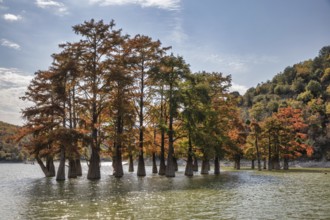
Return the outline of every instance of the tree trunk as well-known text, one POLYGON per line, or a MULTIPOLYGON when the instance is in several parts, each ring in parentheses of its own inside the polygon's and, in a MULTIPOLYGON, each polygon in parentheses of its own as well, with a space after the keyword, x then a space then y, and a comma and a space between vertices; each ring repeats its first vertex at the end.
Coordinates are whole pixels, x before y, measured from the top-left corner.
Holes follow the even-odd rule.
POLYGON ((82 176, 82 171, 81 160, 80 159, 76 159, 75 161, 76 165, 76 170, 77 176, 82 176))
POLYGON ((278 170, 280 170, 280 166, 279 155, 275 155, 273 159, 273 169, 278 170))
POLYGON ((144 126, 143 122, 144 118, 144 112, 143 114, 144 106, 144 72, 142 69, 141 80, 140 97, 139 108, 140 106, 139 113, 139 154, 138 161, 137 176, 143 177, 146 176, 145 166, 143 154, 144 136, 144 126))
POLYGON ((166 177, 175 177, 175 168, 173 156, 174 152, 173 151, 173 147, 170 147, 169 150, 167 160, 167 164, 165 173, 166 177))
POLYGON ((49 173, 48 175, 50 175, 47 177, 55 177, 55 168, 53 158, 52 156, 47 156, 46 163, 46 167, 49 173))
POLYGON ((69 159, 69 165, 68 174, 68 178, 77 178, 77 173, 76 164, 76 160, 74 159, 69 159))
POLYGON ((289 159, 286 157, 284 157, 283 169, 285 170, 289 170, 289 159))
POLYGON ((196 156, 194 156, 193 166, 193 170, 194 172, 198 172, 198 160, 196 156))
POLYGON ((214 160, 214 173, 215 175, 219 175, 220 173, 220 165, 219 158, 217 155, 214 160))
POLYGON ((267 161, 265 157, 263 160, 263 169, 267 169, 267 161))
POLYGON ((143 177, 146 176, 145 166, 143 154, 143 150, 140 150, 138 160, 137 176, 143 177))
POLYGON ((258 171, 259 171, 263 170, 261 168, 261 161, 259 149, 258 142, 258 136, 256 131, 255 138, 255 145, 257 153, 257 159, 258 167, 258 171))
POLYGON ((189 146, 188 151, 188 155, 185 171, 185 175, 188 176, 193 176, 193 165, 192 150, 192 145, 190 135, 189 136, 188 142, 189 146))
POLYGON ((171 82, 170 84, 169 93, 170 91, 169 98, 169 129, 168 133, 169 141, 169 146, 168 153, 167 164, 165 173, 166 177, 175 177, 175 173, 174 156, 174 139, 173 122, 174 116, 173 97, 173 86, 171 82))
POLYGON ((129 168, 128 172, 134 172, 134 165, 133 160, 133 156, 131 153, 129 156, 129 168))
POLYGON ((92 152, 91 157, 89 163, 89 167, 88 172, 87 179, 92 180, 97 180, 101 178, 100 167, 100 156, 98 150, 94 148, 92 148, 92 152))
POLYGON ((234 164, 235 162, 234 168, 238 170, 240 170, 240 159, 241 159, 239 155, 237 155, 235 159, 235 160, 234 164))
POLYGON ((271 149, 271 142, 270 137, 270 133, 269 131, 268 144, 268 169, 270 172, 273 168, 272 154, 271 149))
POLYGON ((161 145, 160 160, 159 175, 165 175, 166 170, 165 159, 165 132, 163 128, 161 128, 161 145))
POLYGON ((114 174, 115 177, 119 178, 123 176, 123 170, 122 161, 121 146, 120 144, 116 144, 115 153, 115 161, 113 162, 114 164, 115 169, 113 170, 115 171, 114 174))
POLYGON ((59 181, 64 181, 65 179, 65 150, 64 146, 61 147, 60 156, 60 162, 57 173, 56 180, 59 181))
POLYGON ((185 175, 188 176, 193 176, 193 171, 194 173, 193 166, 193 161, 192 156, 188 154, 187 162, 186 164, 185 171, 185 175))
POLYGON ((173 156, 173 161, 175 169, 175 171, 178 171, 178 165, 176 156, 173 156))
POLYGON ((37 161, 45 176, 46 177, 53 177, 47 168, 44 164, 42 160, 41 160, 37 155, 35 159, 37 160, 37 161))
MULTIPOLYGON (((165 159, 165 130, 162 125, 161 128, 161 142, 160 160, 159 175, 165 175, 166 170, 165 159)), ((161 113, 160 111, 161 117, 161 123, 165 123, 164 110, 163 98, 163 94, 164 86, 162 86, 161 89, 161 113)))
POLYGON ((251 162, 251 169, 255 169, 255 161, 254 158, 251 162))
POLYGON ((205 156, 204 155, 202 162, 201 174, 205 175, 209 174, 209 159, 205 156))
POLYGON ((152 173, 157 174, 158 172, 156 161, 156 153, 153 153, 152 156, 153 166, 152 173))

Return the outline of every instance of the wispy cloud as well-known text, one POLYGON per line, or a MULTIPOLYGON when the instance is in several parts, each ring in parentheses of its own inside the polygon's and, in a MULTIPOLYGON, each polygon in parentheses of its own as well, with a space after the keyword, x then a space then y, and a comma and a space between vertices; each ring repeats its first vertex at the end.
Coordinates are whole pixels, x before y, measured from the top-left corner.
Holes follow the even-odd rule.
POLYGON ((1 46, 2 46, 10 48, 17 50, 21 50, 19 49, 21 48, 19 44, 16 43, 6 39, 2 39, 0 40, 1 46))
POLYGON ((179 15, 175 15, 174 17, 174 21, 171 30, 170 30, 171 32, 169 36, 170 36, 171 41, 173 41, 178 44, 180 44, 186 41, 188 37, 184 30, 183 25, 183 23, 181 17, 179 15))
POLYGON ((19 99, 19 97, 23 96, 25 92, 28 85, 32 79, 32 76, 24 74, 24 73, 16 69, 12 68, 0 68, 0 120, 3 121, 14 124, 19 125, 23 123, 20 112, 22 108, 28 107, 32 103, 25 102, 19 99))
POLYGON ((45 9, 50 9, 55 10, 56 14, 61 15, 63 15, 68 14, 68 10, 66 6, 62 2, 51 0, 36 0, 35 4, 39 7, 45 9))
POLYGON ((0 9, 6 10, 8 8, 2 5, 3 1, 4 0, 0 0, 0 9))
POLYGON ((130 4, 139 5, 142 7, 153 7, 168 10, 178 10, 180 7, 180 1, 182 0, 90 0, 88 1, 92 4, 98 4, 103 6, 112 5, 126 5, 130 4))
POLYGON ((274 56, 264 55, 256 55, 252 54, 248 55, 233 55, 211 54, 207 56, 204 56, 203 60, 212 64, 215 65, 219 66, 231 72, 240 73, 244 73, 248 71, 251 67, 251 66, 255 66, 270 63, 276 63, 280 60, 278 58, 274 56))
POLYGON ((19 15, 10 14, 8 13, 9 14, 4 14, 3 17, 6 21, 10 21, 10 22, 22 20, 22 17, 19 15))

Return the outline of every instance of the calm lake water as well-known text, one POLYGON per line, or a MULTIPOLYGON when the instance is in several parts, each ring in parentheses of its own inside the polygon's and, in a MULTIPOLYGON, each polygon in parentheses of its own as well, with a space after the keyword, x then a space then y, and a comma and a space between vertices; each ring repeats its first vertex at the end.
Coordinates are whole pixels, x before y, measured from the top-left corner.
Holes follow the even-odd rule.
MULTIPOLYGON (((136 174, 125 173, 124 178, 118 179, 111 176, 112 170, 110 164, 102 164, 102 179, 98 181, 88 181, 85 176, 81 178, 69 180, 59 183, 53 178, 44 178, 38 165, 18 164, 0 164, 0 219, 330 219, 330 173, 296 172, 263 172, 244 170, 238 172, 228 170, 222 171, 220 176, 209 175, 205 176, 197 174, 192 178, 185 177, 183 173, 185 167, 181 167, 175 178, 168 178, 151 174, 151 168, 147 167, 148 176, 139 179, 136 174)), ((84 175, 88 169, 84 164, 84 175)))

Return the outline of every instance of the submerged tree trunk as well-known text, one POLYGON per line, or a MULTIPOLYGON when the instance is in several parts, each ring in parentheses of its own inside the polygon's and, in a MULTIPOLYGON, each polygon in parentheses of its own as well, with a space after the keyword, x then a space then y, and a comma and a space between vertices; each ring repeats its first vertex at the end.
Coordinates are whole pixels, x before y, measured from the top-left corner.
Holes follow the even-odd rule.
POLYGON ((195 155, 194 157, 193 164, 193 170, 194 172, 198 172, 198 159, 195 155))
POLYGON ((214 160, 214 173, 215 175, 219 175, 220 173, 220 163, 219 158, 217 155, 214 160))
POLYGON ((123 175, 122 157, 121 150, 121 146, 120 144, 116 144, 115 153, 115 161, 113 162, 114 164, 114 176, 118 178, 122 177, 123 175))
POLYGON ((185 171, 185 175, 188 176, 193 176, 193 171, 194 173, 193 166, 193 161, 192 156, 188 154, 187 162, 186 164, 185 171))
POLYGON ((41 160, 37 155, 35 159, 37 160, 37 161, 45 176, 46 177, 53 177, 52 173, 50 172, 44 164, 42 160, 41 160))
POLYGON ((165 132, 163 128, 161 128, 161 144, 160 161, 160 165, 158 174, 161 175, 165 175, 166 170, 165 159, 165 132))
POLYGON ((173 104, 173 85, 171 82, 170 84, 169 93, 170 91, 169 98, 169 129, 168 133, 169 141, 169 146, 168 153, 167 164, 165 173, 166 177, 175 177, 175 173, 174 156, 174 135, 173 126, 174 112, 175 110, 173 104))
POLYGON ((48 172, 48 177, 55 177, 55 168, 53 158, 52 156, 47 156, 46 163, 46 169, 47 169, 49 173, 48 172))
POLYGON ((273 169, 278 170, 280 170, 280 164, 279 155, 276 154, 273 159, 273 169))
POLYGON ((175 171, 178 171, 178 165, 176 156, 173 156, 173 160, 175 171))
POLYGON ((186 165, 185 170, 185 175, 188 176, 193 176, 193 164, 192 151, 192 147, 191 138, 189 134, 188 144, 189 144, 188 152, 188 156, 186 165))
POLYGON ((68 174, 68 178, 77 178, 77 173, 76 160, 74 159, 69 159, 69 165, 68 174))
POLYGON ((241 160, 240 155, 236 155, 234 162, 234 168, 238 170, 240 170, 240 158, 241 160))
MULTIPOLYGON (((165 130, 163 126, 164 125, 161 125, 161 134, 160 159, 159 175, 165 175, 166 170, 165 159, 165 130)), ((160 111, 161 117, 161 124, 166 124, 165 123, 165 118, 164 116, 165 114, 163 101, 164 101, 163 94, 164 86, 162 86, 161 89, 161 113, 160 111)))
POLYGON ((145 79, 144 70, 142 69, 140 88, 140 92, 139 109, 139 153, 138 161, 137 176, 144 177, 142 176, 146 176, 145 166, 143 154, 144 154, 143 150, 144 146, 144 111, 144 86, 145 88, 144 81, 145 79))
POLYGON ((255 145, 257 153, 257 159, 258 167, 258 171, 259 171, 263 170, 261 168, 261 161, 259 148, 258 143, 258 138, 257 131, 254 133, 256 133, 255 136, 255 145))
POLYGON ((201 174, 209 174, 209 159, 205 156, 204 155, 202 162, 201 174))
POLYGON ((272 154, 271 149, 271 142, 270 137, 270 133, 269 131, 268 142, 268 169, 270 172, 273 168, 272 154))
POLYGON ((255 169, 255 160, 253 160, 255 159, 251 160, 251 169, 255 169))
POLYGON ((155 151, 152 155, 152 159, 153 163, 152 173, 157 174, 158 172, 156 161, 156 154, 155 151))
POLYGON ((145 165, 144 161, 143 150, 141 149, 139 153, 138 161, 137 176, 143 177, 146 176, 145 165))
POLYGON ((92 152, 91 157, 89 163, 89 167, 88 172, 87 179, 92 180, 96 180, 101 178, 100 167, 100 156, 98 150, 94 148, 92 148, 92 152))
POLYGON ((65 150, 64 146, 61 146, 60 157, 60 162, 57 173, 56 179, 57 181, 61 181, 65 180, 65 150))
POLYGON ((128 172, 134 172, 134 165, 133 160, 133 156, 131 153, 129 156, 129 167, 128 172))
POLYGON ((167 160, 167 164, 165 173, 166 177, 175 177, 175 168, 173 156, 174 153, 173 146, 169 148, 169 150, 167 160))
POLYGON ((80 159, 76 159, 75 161, 76 165, 76 172, 77 176, 82 176, 82 171, 81 160, 80 159))
POLYGON ((285 170, 289 170, 289 159, 286 157, 284 157, 283 169, 285 170))

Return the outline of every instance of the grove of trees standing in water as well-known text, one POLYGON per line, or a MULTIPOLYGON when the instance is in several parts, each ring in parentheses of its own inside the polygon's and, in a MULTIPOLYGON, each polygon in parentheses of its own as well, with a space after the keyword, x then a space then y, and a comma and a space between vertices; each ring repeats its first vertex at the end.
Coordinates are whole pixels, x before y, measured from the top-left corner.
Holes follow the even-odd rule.
POLYGON ((196 166, 198 158, 202 160, 201 174, 209 174, 210 161, 214 161, 214 173, 219 175, 220 169, 219 160, 225 157, 235 161, 236 169, 240 166, 239 162, 243 155, 253 161, 258 159, 258 168, 261 169, 261 159, 268 160, 270 169, 278 169, 280 157, 284 159, 284 168, 288 169, 288 160, 306 154, 310 155, 314 150, 307 144, 306 124, 301 111, 290 106, 282 106, 265 118, 261 118, 257 111, 251 112, 250 121, 243 121, 238 104, 240 96, 235 93, 230 93, 231 77, 217 72, 205 72, 191 73, 189 66, 182 57, 169 54, 170 47, 162 47, 160 41, 154 41, 150 37, 141 35, 132 36, 124 35, 120 29, 116 30, 113 21, 107 24, 101 21, 92 20, 73 26, 73 31, 82 38, 77 42, 69 42, 59 45, 61 52, 52 55, 53 61, 49 69, 36 72, 34 77, 22 99, 32 102, 32 106, 21 111, 26 122, 21 130, 19 139, 29 135, 30 141, 25 147, 36 160, 47 178, 55 176, 57 181, 66 180, 65 166, 68 161, 68 178, 75 178, 82 175, 81 158, 86 159, 88 166, 87 178, 92 180, 101 178, 100 166, 102 156, 112 157, 114 177, 122 177, 124 173, 122 163, 123 159, 129 159, 129 171, 134 172, 133 164, 134 156, 138 159, 137 176, 146 176, 144 159, 146 154, 153 159, 153 172, 173 178, 177 169, 177 157, 185 157, 186 163, 185 175, 190 176, 198 169, 196 166), (56 159, 60 160, 57 173, 54 164, 56 159), (156 159, 158 155, 161 164, 157 170, 156 159))

